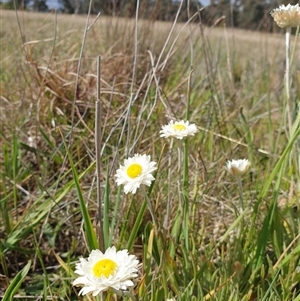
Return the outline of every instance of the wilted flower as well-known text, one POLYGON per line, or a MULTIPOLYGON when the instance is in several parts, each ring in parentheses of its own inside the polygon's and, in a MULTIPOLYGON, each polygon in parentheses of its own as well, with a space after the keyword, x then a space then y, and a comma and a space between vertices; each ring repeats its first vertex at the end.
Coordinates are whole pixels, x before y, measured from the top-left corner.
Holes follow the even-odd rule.
POLYGON ((278 26, 282 28, 292 27, 296 27, 300 25, 300 8, 298 4, 294 5, 292 5, 288 4, 287 6, 283 5, 281 5, 277 8, 271 11, 271 15, 274 19, 278 26))
POLYGON ((185 121, 183 120, 179 121, 175 121, 171 120, 168 125, 166 125, 162 126, 162 130, 160 132, 160 137, 183 139, 184 137, 191 136, 192 136, 199 131, 198 130, 195 124, 189 124, 189 121, 185 121))
POLYGON ((136 154, 131 158, 125 159, 124 166, 120 166, 115 175, 117 184, 118 185, 124 184, 124 191, 127 195, 128 192, 136 193, 137 188, 139 188, 141 184, 148 186, 150 186, 152 181, 155 179, 151 173, 157 169, 156 162, 150 162, 150 155, 142 155, 136 154))
POLYGON ((239 160, 235 160, 227 161, 227 163, 225 169, 232 175, 237 176, 241 176, 247 172, 251 164, 248 159, 237 159, 239 160))
POLYGON ((123 250, 116 252, 115 246, 107 249, 104 254, 99 250, 93 250, 89 255, 88 259, 80 258, 80 262, 76 264, 75 273, 80 276, 73 282, 73 285, 83 286, 79 293, 83 295, 91 293, 94 297, 101 292, 111 288, 118 290, 124 290, 134 285, 131 279, 137 277, 138 265, 139 262, 135 255, 129 255, 127 250, 123 250))

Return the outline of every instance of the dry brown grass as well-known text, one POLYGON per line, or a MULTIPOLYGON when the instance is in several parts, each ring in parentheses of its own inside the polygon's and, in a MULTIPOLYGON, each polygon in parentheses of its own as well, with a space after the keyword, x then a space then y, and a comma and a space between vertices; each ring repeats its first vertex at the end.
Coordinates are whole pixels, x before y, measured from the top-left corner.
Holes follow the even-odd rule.
MULTIPOLYGON (((9 135, 18 127, 22 127, 22 136, 26 143, 28 133, 36 133, 37 121, 51 135, 57 136, 51 126, 51 120, 64 124, 66 132, 70 129, 72 102, 76 101, 75 111, 76 121, 81 120, 81 130, 86 130, 92 138, 86 138, 86 145, 92 150, 93 122, 93 111, 96 94, 96 57, 102 55, 101 81, 102 79, 101 95, 104 113, 111 126, 115 124, 124 110, 130 94, 134 55, 134 20, 100 17, 88 32, 83 55, 76 95, 75 90, 78 62, 86 16, 61 15, 46 14, 18 11, 19 29, 15 11, 1 11, 1 43, 5 46, 1 54, 1 105, 3 109, 1 119, 3 132, 9 135)), ((204 35, 202 35, 198 24, 187 25, 178 22, 170 41, 162 55, 156 71, 162 100, 174 115, 183 118, 182 109, 185 102, 186 86, 191 63, 190 40, 193 46, 193 72, 191 85, 192 97, 192 119, 205 128, 216 132, 221 135, 229 136, 235 132, 234 128, 229 131, 211 128, 211 117, 214 113, 222 124, 237 122, 240 107, 242 107, 254 132, 259 133, 253 138, 258 148, 263 148, 272 153, 272 138, 267 130, 269 114, 267 107, 267 102, 274 117, 280 112, 282 104, 275 101, 281 93, 284 64, 283 60, 284 46, 282 36, 234 29, 219 28, 204 28, 204 35), (169 54, 170 47, 176 39, 174 46, 169 54)), ((156 63, 170 31, 171 23, 140 20, 137 27, 139 32, 136 76, 134 91, 140 99, 145 95, 151 72, 150 52, 156 63)), ((272 118, 272 122, 280 124, 279 118, 272 118)), ((162 110, 162 106, 157 106, 157 112, 162 110)), ((91 23, 95 16, 91 16, 91 23)))
MULTIPOLYGON (((95 161, 94 146, 94 106, 96 98, 96 58, 101 54, 101 100, 104 120, 103 135, 106 145, 102 160, 114 172, 119 162, 112 166, 114 155, 120 161, 125 157, 126 133, 120 138, 126 110, 132 94, 135 98, 129 122, 132 132, 128 142, 136 144, 132 151, 148 152, 157 160, 164 143, 157 135, 158 128, 172 116, 182 120, 185 115, 188 83, 191 79, 190 100, 192 121, 199 125, 201 132, 190 144, 191 186, 190 198, 193 209, 192 223, 201 251, 217 242, 236 217, 233 207, 238 201, 234 179, 228 178, 223 168, 227 159, 238 157, 249 157, 254 164, 244 184, 249 206, 256 202, 259 191, 286 143, 284 132, 282 93, 282 80, 284 73, 284 36, 221 27, 203 28, 203 36, 198 24, 177 23, 167 46, 162 50, 172 27, 171 23, 140 20, 138 24, 138 50, 135 56, 134 20, 100 17, 87 33, 79 75, 78 65, 87 16, 57 15, 18 12, 19 28, 15 12, 1 10, 1 42, 4 46, 1 53, 0 82, 1 130, 0 143, 7 147, 0 155, 1 163, 8 162, 13 143, 16 139, 19 147, 19 176, 4 174, 1 184, 5 195, 10 196, 9 209, 14 222, 32 206, 45 202, 40 196, 44 190, 47 200, 55 199, 60 188, 64 188, 72 178, 63 145, 63 138, 69 143, 70 132, 73 131, 74 139, 70 152, 79 172, 85 171, 95 161), (157 68, 154 73, 151 64, 151 56, 157 68), (137 67, 132 68, 136 57, 137 67), (243 115, 246 119, 245 124, 241 121, 243 115), (121 148, 115 147, 121 140, 121 148), (134 69, 136 77, 132 83, 134 69)), ((63 220, 54 249, 59 252, 69 252, 71 258, 77 257, 85 248, 80 225, 82 218, 74 188, 49 211, 49 224, 53 228, 63 220)), ((155 207, 158 219, 162 220, 165 213, 167 191, 180 204, 179 190, 177 180, 171 183, 166 181, 169 156, 166 148, 157 181, 162 180, 162 185, 156 187, 155 207)), ((129 232, 134 223, 143 196, 139 192, 133 202, 129 196, 122 197, 122 212, 118 213, 119 221, 116 232, 116 241, 120 235, 117 231, 127 223, 129 232), (124 211, 129 217, 125 222, 124 211)), ((94 173, 90 171, 81 181, 82 191, 93 221, 96 213, 94 173)), ((47 235, 41 235, 41 241, 36 245, 45 251, 50 245, 47 235)), ((35 242, 31 236, 19 244, 26 250, 30 249, 35 242)), ((43 257, 50 265, 55 263, 56 258, 48 254, 43 257)), ((178 175, 177 163, 173 158, 172 177, 178 175)), ((116 187, 111 179, 112 200, 115 201, 116 187)), ((150 215, 144 214, 143 226, 150 220, 150 215)), ((17 252, 15 250, 7 257, 13 261, 17 252)), ((178 208, 173 207, 171 225, 178 208)), ((288 180, 284 185, 284 194, 289 189, 288 180)), ((44 232, 39 223, 34 230, 44 232)), ((299 62, 295 61, 293 68, 299 70, 299 62)), ((264 203, 261 212, 263 218, 266 208, 264 203)), ((104 170, 100 180, 107 178, 104 170)), ((142 242, 137 238, 137 250, 142 242)), ((26 262, 22 254, 19 261, 26 262)), ((173 156, 177 154, 174 147, 173 156)))
MULTIPOLYGON (((81 137, 83 144, 79 143, 74 154, 82 163, 82 169, 94 160, 93 151, 93 110, 96 97, 96 57, 102 55, 101 81, 102 79, 101 96, 103 103, 103 113, 107 121, 107 128, 113 128, 123 113, 130 96, 134 54, 134 20, 104 17, 100 17, 87 33, 76 95, 74 95, 78 63, 86 16, 62 15, 47 14, 18 12, 19 28, 17 22, 16 13, 12 11, 1 11, 1 39, 5 47, 2 52, 1 105, 3 109, 1 117, 3 135, 9 140, 12 132, 19 131, 22 142, 28 145, 28 137, 34 137, 35 145, 45 153, 54 153, 50 145, 46 143, 37 129, 42 126, 57 150, 62 142, 60 136, 53 127, 53 122, 60 125, 66 135, 70 132, 72 116, 72 104, 75 99, 75 122, 80 122, 76 130, 81 137)), ((281 93, 284 64, 282 59, 284 51, 282 36, 234 29, 219 28, 205 28, 203 37, 198 24, 191 24, 191 27, 178 23, 166 48, 156 72, 162 99, 174 116, 181 118, 185 102, 186 87, 191 63, 190 40, 193 46, 193 72, 191 86, 193 100, 191 118, 203 128, 216 134, 217 144, 223 145, 222 153, 226 156, 229 152, 247 155, 247 148, 226 140, 230 137, 237 141, 244 141, 244 133, 237 131, 235 123, 239 121, 239 110, 243 106, 243 112, 248 118, 250 129, 256 134, 253 138, 254 147, 264 149, 270 154, 274 152, 273 143, 277 132, 269 133, 269 113, 273 114, 272 120, 273 126, 280 124, 281 103, 276 103, 276 95, 281 93), (169 52, 171 45, 176 39, 173 49, 169 52), (268 96, 274 100, 267 100, 268 96)), ((156 63, 171 28, 171 23, 140 20, 137 27, 139 32, 136 78, 134 90, 140 100, 136 104, 137 113, 148 86, 151 67, 149 52, 152 54, 156 63)), ((214 150, 206 159, 222 167, 225 159, 214 150)), ((161 103, 155 110, 153 121, 163 123, 165 113, 158 114, 164 108, 161 103)), ((63 161, 63 154, 59 153, 60 159, 53 163, 50 173, 54 178, 59 170, 55 166, 63 161)), ((206 182, 205 186, 225 180, 213 174, 215 169, 211 169, 213 178, 206 182)), ((139 143, 139 147, 146 149, 151 138, 147 138, 139 143)), ((202 143, 209 143, 209 136, 204 135, 202 143)), ((199 148, 194 150, 193 157, 198 158, 199 148)), ((108 148, 113 153, 113 143, 109 143, 108 148)), ((214 192, 210 191, 207 195, 208 200, 214 192)), ((117 139, 118 135, 110 138, 117 139)), ((95 16, 91 16, 91 23, 95 16)))

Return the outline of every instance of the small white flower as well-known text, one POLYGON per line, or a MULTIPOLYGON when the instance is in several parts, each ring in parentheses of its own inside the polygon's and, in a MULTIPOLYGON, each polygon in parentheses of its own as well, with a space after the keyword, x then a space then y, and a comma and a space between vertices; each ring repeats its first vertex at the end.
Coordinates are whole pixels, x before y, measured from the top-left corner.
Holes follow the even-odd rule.
POLYGON ((271 15, 274 19, 278 26, 282 28, 292 27, 296 27, 300 25, 300 8, 298 4, 294 5, 292 5, 288 4, 287 6, 283 5, 281 5, 277 8, 271 11, 271 15))
POLYGON ((225 169, 232 175, 237 176, 241 176, 247 172, 251 164, 248 159, 238 159, 240 160, 235 160, 227 161, 227 163, 225 169))
POLYGON ((79 275, 79 276, 72 284, 78 286, 83 286, 79 293, 83 295, 91 293, 94 297, 101 292, 111 288, 118 290, 124 290, 134 285, 130 279, 137 277, 138 265, 139 262, 135 255, 129 255, 127 250, 123 250, 116 252, 115 246, 107 249, 104 254, 99 250, 93 250, 90 254, 88 259, 80 258, 80 262, 76 264, 75 273, 79 275))
POLYGON ((175 121, 171 120, 168 125, 166 125, 162 126, 162 130, 160 132, 160 137, 164 137, 168 138, 170 137, 179 139, 183 139, 184 137, 191 136, 192 136, 199 131, 198 130, 195 124, 189 124, 189 121, 185 121, 183 120, 179 121, 175 121))
POLYGON ((155 179, 151 173, 157 169, 156 162, 150 162, 151 159, 149 155, 143 155, 135 154, 134 157, 129 158, 124 160, 124 166, 121 165, 119 169, 117 170, 115 175, 117 184, 118 185, 124 184, 124 191, 126 195, 129 192, 135 194, 137 189, 143 184, 150 187, 152 181, 155 179))

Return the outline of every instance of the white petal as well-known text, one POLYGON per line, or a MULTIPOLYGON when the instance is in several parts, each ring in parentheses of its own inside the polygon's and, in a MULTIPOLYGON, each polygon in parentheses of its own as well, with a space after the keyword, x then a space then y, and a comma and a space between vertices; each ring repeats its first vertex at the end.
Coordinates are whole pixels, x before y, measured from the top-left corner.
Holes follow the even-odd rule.
POLYGON ((106 290, 110 288, 114 288, 118 290, 125 290, 129 287, 133 286, 133 283, 131 279, 137 277, 137 273, 138 267, 139 262, 134 255, 129 255, 127 250, 122 250, 117 252, 115 247, 110 247, 112 248, 108 248, 104 254, 98 250, 93 250, 87 260, 81 258, 79 263, 76 264, 76 268, 75 272, 79 271, 80 275, 81 276, 74 280, 73 285, 82 286, 82 287, 79 293, 83 295, 91 293, 94 296, 98 295, 101 292, 106 290), (107 278, 104 276, 99 277, 95 277, 93 273, 93 265, 104 258, 110 259, 115 262, 116 262, 117 266, 116 271, 107 278), (81 275, 83 270, 86 274, 81 275))

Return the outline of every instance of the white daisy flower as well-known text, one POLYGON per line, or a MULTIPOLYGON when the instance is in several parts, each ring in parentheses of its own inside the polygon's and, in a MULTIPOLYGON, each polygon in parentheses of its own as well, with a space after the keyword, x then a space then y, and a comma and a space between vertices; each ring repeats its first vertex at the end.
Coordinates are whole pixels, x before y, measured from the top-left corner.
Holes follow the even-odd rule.
POLYGON ((228 161, 225 168, 231 175, 237 176, 241 176, 247 172, 251 164, 248 159, 240 159, 236 160, 228 161))
POLYGON ((143 155, 135 154, 134 157, 129 158, 124 160, 124 166, 121 165, 119 169, 117 170, 115 175, 117 184, 118 185, 124 184, 124 191, 126 195, 129 192, 135 194, 137 189, 143 184, 150 187, 152 181, 155 179, 151 173, 157 169, 156 162, 150 162, 151 159, 149 155, 143 155))
POLYGON ((101 292, 112 288, 116 290, 125 290, 129 287, 133 286, 134 284, 130 279, 137 277, 138 266, 139 262, 135 255, 129 255, 127 250, 123 250, 116 252, 115 246, 107 249, 104 254, 99 250, 93 250, 89 255, 88 259, 80 258, 80 262, 76 264, 75 274, 76 272, 79 276, 72 284, 78 286, 83 286, 78 295, 85 295, 90 293, 94 296, 98 295, 101 292))
POLYGON ((185 138, 183 137, 192 136, 199 131, 198 130, 195 124, 190 124, 189 121, 185 121, 183 120, 179 121, 175 121, 171 120, 168 125, 166 125, 162 126, 162 130, 160 132, 160 137, 170 138, 169 137, 180 139, 181 139, 185 138))
POLYGON ((288 4, 287 6, 283 5, 281 5, 277 8, 271 11, 271 15, 274 19, 278 26, 282 28, 292 27, 296 27, 300 25, 300 8, 298 4, 294 5, 292 5, 288 4))

